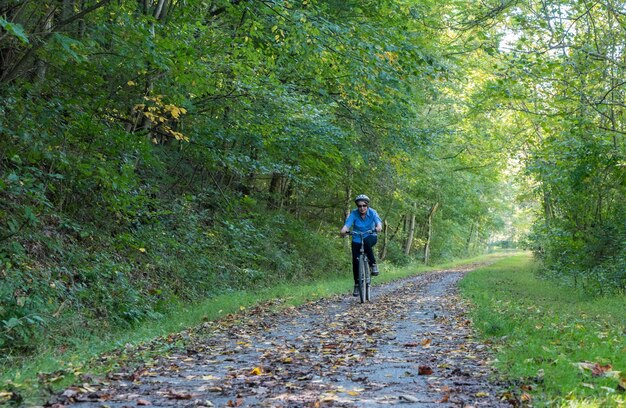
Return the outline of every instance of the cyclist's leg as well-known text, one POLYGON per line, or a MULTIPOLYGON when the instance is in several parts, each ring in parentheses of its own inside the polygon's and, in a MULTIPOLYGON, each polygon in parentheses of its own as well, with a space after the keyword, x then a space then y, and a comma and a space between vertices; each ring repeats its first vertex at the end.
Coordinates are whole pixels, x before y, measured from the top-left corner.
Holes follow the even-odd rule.
POLYGON ((365 248, 366 254, 368 258, 372 276, 378 276, 379 272, 378 267, 376 263, 376 259, 374 254, 373 247, 377 242, 377 236, 370 236, 365 239, 365 248))
POLYGON ((374 254, 373 247, 377 242, 377 236, 368 236, 365 240, 365 252, 368 258, 370 266, 374 264, 376 264, 376 259, 374 254))

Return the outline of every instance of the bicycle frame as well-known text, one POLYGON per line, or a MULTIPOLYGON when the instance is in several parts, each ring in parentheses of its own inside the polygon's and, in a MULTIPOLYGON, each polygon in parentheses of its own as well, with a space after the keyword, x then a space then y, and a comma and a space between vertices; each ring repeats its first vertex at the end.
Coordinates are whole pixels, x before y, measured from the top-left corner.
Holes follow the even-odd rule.
POLYGON ((367 256, 364 249, 364 239, 366 235, 371 235, 376 236, 376 232, 370 230, 363 232, 351 231, 348 235, 353 235, 360 236, 361 240, 360 254, 358 261, 358 268, 359 274, 357 286, 358 286, 360 300, 362 304, 366 301, 370 301, 371 293, 371 274, 368 257, 367 256))

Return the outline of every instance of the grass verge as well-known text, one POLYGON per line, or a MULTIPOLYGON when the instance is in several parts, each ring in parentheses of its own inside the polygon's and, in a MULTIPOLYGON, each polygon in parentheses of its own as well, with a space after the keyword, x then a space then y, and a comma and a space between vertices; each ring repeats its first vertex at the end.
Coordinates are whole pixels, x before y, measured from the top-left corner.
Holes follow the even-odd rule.
MULTIPOLYGON (((98 336, 77 333, 68 348, 61 350, 49 350, 25 362, 18 367, 1 367, 0 376, 0 404, 5 403, 16 405, 36 405, 44 401, 50 394, 78 381, 83 373, 97 374, 105 372, 130 359, 139 360, 145 356, 141 353, 151 353, 164 354, 174 346, 167 337, 208 321, 218 320, 223 317, 275 299, 281 299, 280 307, 287 307, 338 294, 351 293, 353 282, 348 270, 345 274, 324 280, 318 280, 295 286, 291 284, 278 285, 268 289, 259 290, 235 291, 193 305, 183 304, 172 306, 170 313, 158 320, 146 321, 130 330, 102 333, 98 336), (141 344, 153 341, 150 347, 142 348, 141 344), (111 353, 109 357, 102 358, 106 353, 111 353)), ((375 284, 380 284, 433 270, 451 268, 462 265, 489 262, 495 255, 486 255, 469 259, 464 259, 433 266, 415 264, 399 267, 381 264, 381 276, 376 278, 375 284)))
POLYGON ((506 376, 511 385, 511 397, 535 406, 596 407, 626 406, 626 296, 594 297, 539 279, 534 272, 537 266, 528 255, 507 258, 469 274, 460 284, 463 295, 473 303, 473 321, 484 337, 493 343, 496 354, 495 367, 506 376))

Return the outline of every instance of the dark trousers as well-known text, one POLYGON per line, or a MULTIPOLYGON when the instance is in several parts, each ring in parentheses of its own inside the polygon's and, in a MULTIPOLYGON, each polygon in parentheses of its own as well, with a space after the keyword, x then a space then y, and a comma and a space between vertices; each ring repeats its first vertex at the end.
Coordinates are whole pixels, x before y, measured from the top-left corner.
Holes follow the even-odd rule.
MULTIPOLYGON (((377 236, 369 236, 364 239, 364 250, 367 257, 369 261, 370 266, 376 263, 374 253, 372 248, 377 242, 377 236)), ((353 275, 355 283, 358 283, 359 272, 358 269, 358 259, 360 255, 361 243, 356 243, 352 240, 352 255, 353 275)))

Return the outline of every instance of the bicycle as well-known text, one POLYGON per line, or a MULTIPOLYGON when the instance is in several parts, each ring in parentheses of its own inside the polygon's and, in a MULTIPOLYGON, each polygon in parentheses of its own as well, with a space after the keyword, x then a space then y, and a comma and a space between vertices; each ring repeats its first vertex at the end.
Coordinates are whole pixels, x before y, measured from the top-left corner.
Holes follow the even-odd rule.
POLYGON ((358 260, 358 267, 359 275, 357 285, 358 286, 360 302, 370 301, 371 297, 371 272, 369 263, 369 259, 368 259, 364 249, 364 235, 377 235, 373 230, 369 230, 364 232, 350 231, 347 235, 355 235, 361 237, 361 243, 360 254, 358 260))

